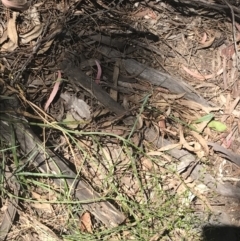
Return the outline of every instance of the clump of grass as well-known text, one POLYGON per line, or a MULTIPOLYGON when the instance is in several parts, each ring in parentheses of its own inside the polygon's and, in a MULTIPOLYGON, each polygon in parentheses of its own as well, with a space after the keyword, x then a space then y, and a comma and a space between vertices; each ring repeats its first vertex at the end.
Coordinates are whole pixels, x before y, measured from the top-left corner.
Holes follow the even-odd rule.
MULTIPOLYGON (((179 195, 174 190, 167 188, 167 183, 171 182, 168 178, 175 182, 177 176, 173 172, 164 159, 148 157, 143 147, 142 149, 134 145, 130 139, 104 133, 90 132, 92 133, 76 132, 70 131, 64 128, 64 132, 68 136, 71 147, 76 156, 80 157, 77 168, 80 174, 83 173, 86 180, 90 182, 93 187, 100 192, 104 199, 112 202, 124 213, 127 218, 123 224, 115 228, 108 229, 92 217, 92 233, 84 232, 79 229, 79 219, 84 211, 81 207, 81 200, 74 200, 63 187, 59 188, 55 187, 52 182, 53 175, 41 174, 32 169, 31 162, 31 157, 24 157, 17 149, 17 144, 14 138, 12 141, 11 148, 7 150, 2 148, 1 152, 3 156, 8 156, 8 160, 12 160, 13 172, 22 188, 19 197, 21 209, 28 216, 39 221, 54 231, 58 237, 69 240, 163 240, 170 236, 172 240, 183 240, 198 234, 195 228, 197 221, 191 206, 181 202, 186 197, 186 193, 179 195), (79 139, 79 134, 87 140, 91 140, 92 146, 84 146, 79 139), (148 161, 152 168, 148 169, 142 163, 143 159, 148 161), (39 210, 40 205, 46 205, 46 209, 39 210), (48 207, 52 211, 49 213, 48 207)), ((17 231, 21 230, 21 223, 18 223, 17 231)), ((4 158, 2 164, 7 165, 6 158, 4 158)), ((28 229, 37 231, 33 227, 29 226, 28 229)))
MULTIPOLYGON (((16 222, 10 237, 22 236, 22 226, 26 230, 37 233, 40 237, 42 230, 46 233, 53 229, 55 235, 65 240, 144 240, 196 240, 199 235, 199 226, 201 222, 196 216, 192 207, 192 194, 179 175, 175 173, 174 160, 169 161, 170 157, 166 158, 159 156, 149 156, 148 152, 151 144, 140 138, 137 127, 137 123, 147 104, 149 96, 146 96, 143 100, 139 113, 133 126, 125 137, 108 132, 80 131, 70 130, 61 123, 47 121, 44 117, 44 124, 38 124, 59 134, 66 142, 57 149, 58 153, 68 159, 76 170, 77 175, 87 181, 101 196, 101 200, 109 201, 119 209, 126 217, 125 222, 114 228, 106 227, 90 213, 91 228, 85 231, 81 226, 81 218, 85 211, 81 205, 81 200, 76 200, 71 195, 71 191, 66 185, 58 186, 54 185, 53 178, 62 179, 66 178, 65 174, 58 175, 38 172, 32 165, 32 154, 22 154, 18 147, 17 142, 13 131, 9 150, 2 145, 3 166, 10 165, 12 173, 15 177, 21 189, 17 198, 19 202, 19 222, 16 222), (38 229, 33 225, 29 225, 25 219, 21 219, 22 213, 34 222, 40 222, 46 228, 38 229), (183 191, 178 191, 181 184, 183 191)), ((7 196, 12 196, 11 190, 1 190, 7 196)), ((32 122, 32 126, 37 124, 32 122)))

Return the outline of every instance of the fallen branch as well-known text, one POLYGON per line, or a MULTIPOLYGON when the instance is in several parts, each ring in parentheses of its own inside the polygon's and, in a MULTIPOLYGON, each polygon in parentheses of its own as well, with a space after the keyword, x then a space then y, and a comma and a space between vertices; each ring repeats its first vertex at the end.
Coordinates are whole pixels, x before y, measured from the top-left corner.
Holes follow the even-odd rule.
POLYGON ((56 175, 56 178, 53 178, 53 182, 60 187, 64 187, 67 183, 68 188, 73 196, 78 199, 83 208, 84 209, 90 212, 107 227, 115 227, 124 222, 125 216, 112 205, 108 201, 102 200, 101 196, 96 192, 93 189, 88 183, 82 180, 71 170, 66 161, 58 156, 48 148, 44 146, 42 142, 38 138, 32 130, 27 122, 21 122, 16 117, 15 121, 11 114, 11 117, 6 114, 0 114, 0 130, 1 128, 0 136, 5 139, 11 144, 11 137, 12 129, 15 133, 16 137, 23 152, 27 155, 31 156, 32 163, 37 167, 37 169, 43 173, 46 173, 56 175), (64 178, 57 178, 62 175, 64 175, 64 178))

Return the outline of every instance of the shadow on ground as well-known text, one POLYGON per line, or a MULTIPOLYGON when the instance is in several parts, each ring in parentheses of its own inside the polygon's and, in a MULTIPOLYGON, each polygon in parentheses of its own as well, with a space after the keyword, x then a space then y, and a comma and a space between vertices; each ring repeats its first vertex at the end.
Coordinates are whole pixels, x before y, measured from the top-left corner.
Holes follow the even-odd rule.
POLYGON ((227 226, 219 225, 221 226, 207 225, 209 226, 205 226, 202 231, 202 240, 205 241, 239 241, 240 239, 240 227, 232 226, 227 226))

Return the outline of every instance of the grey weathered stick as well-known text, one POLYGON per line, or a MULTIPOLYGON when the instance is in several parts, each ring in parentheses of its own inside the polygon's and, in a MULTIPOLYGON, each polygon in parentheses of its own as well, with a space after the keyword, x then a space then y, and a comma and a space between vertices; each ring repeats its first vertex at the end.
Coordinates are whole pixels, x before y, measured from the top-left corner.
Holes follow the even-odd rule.
POLYGON ((135 60, 134 59, 124 58, 124 55, 120 52, 118 51, 105 46, 100 46, 98 49, 99 53, 100 52, 108 58, 112 59, 117 58, 122 58, 122 62, 126 70, 130 75, 134 75, 134 74, 138 75, 137 77, 144 79, 148 81, 152 84, 156 86, 160 86, 169 89, 171 92, 176 93, 185 93, 184 97, 187 99, 192 100, 205 106, 209 106, 208 102, 202 97, 196 93, 196 91, 188 84, 182 80, 161 72, 157 70, 142 64, 135 60))
POLYGON ((212 146, 215 152, 216 151, 222 153, 225 158, 226 158, 237 165, 240 166, 240 155, 237 154, 231 151, 216 143, 208 142, 207 144, 210 146, 212 146))
POLYGON ((34 165, 43 173, 47 173, 59 175, 65 175, 71 178, 54 178, 53 181, 58 185, 63 188, 67 184, 68 188, 71 190, 73 195, 78 199, 82 206, 85 210, 89 210, 94 216, 108 227, 114 227, 120 224, 125 221, 125 216, 119 211, 111 204, 107 201, 98 201, 102 198, 98 193, 94 191, 92 187, 87 183, 79 178, 69 167, 65 161, 59 157, 49 149, 44 147, 42 143, 31 129, 28 124, 23 122, 17 121, 12 125, 9 122, 10 117, 6 115, 0 114, 0 135, 8 141, 11 142, 11 128, 15 130, 16 137, 22 150, 26 155, 31 156, 31 160, 34 165))
POLYGON ((12 174, 8 169, 8 168, 6 165, 5 176, 4 178, 8 186, 12 189, 13 189, 14 195, 9 199, 7 210, 5 210, 4 215, 2 222, 0 226, 0 241, 4 241, 6 238, 12 226, 12 222, 13 223, 17 212, 18 202, 18 197, 20 189, 20 185, 13 175, 12 174))
POLYGON ((118 115, 124 115, 127 111, 117 102, 110 97, 106 91, 105 91, 89 77, 84 74, 79 67, 76 67, 71 61, 70 57, 65 57, 61 63, 60 66, 61 69, 68 78, 70 82, 71 82, 75 85, 80 86, 88 92, 107 108, 118 115))

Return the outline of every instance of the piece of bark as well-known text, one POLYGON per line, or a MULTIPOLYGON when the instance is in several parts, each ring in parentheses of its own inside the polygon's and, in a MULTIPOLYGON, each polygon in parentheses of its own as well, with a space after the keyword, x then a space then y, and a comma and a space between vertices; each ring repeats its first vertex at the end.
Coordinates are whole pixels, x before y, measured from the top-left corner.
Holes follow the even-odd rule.
POLYGON ((111 47, 113 47, 120 50, 121 51, 123 51, 126 46, 127 42, 126 38, 124 39, 117 38, 113 38, 109 36, 106 36, 101 34, 97 34, 95 35, 89 36, 89 38, 96 41, 111 47))
MULTIPOLYGON (((192 179, 197 180, 198 180, 203 183, 209 188, 219 194, 227 197, 240 198, 240 188, 232 185, 229 183, 223 183, 219 180, 216 180, 211 174, 207 173, 206 169, 207 168, 202 165, 196 165, 194 169, 192 171, 190 175, 192 179)), ((190 164, 190 163, 198 161, 196 157, 185 150, 180 150, 176 148, 175 148, 168 151, 166 152, 170 155, 175 158, 179 160, 180 162, 181 163, 175 165, 177 165, 177 171, 187 169, 190 164)), ((171 141, 166 140, 161 137, 159 137, 155 130, 148 128, 147 128, 145 132, 145 139, 149 142, 151 142, 158 148, 172 144, 171 141)))
POLYGON ((14 120, 7 115, 1 114, 0 119, 0 136, 7 140, 7 141, 11 143, 11 133, 13 128, 17 139, 22 150, 26 155, 31 156, 31 162, 43 173, 55 174, 56 176, 61 175, 67 176, 63 178, 58 177, 53 178, 54 183, 63 188, 67 183, 68 190, 71 190, 72 195, 73 195, 78 199, 82 206, 85 210, 89 210, 95 217, 108 227, 115 227, 124 222, 125 216, 119 211, 109 202, 100 200, 101 196, 96 192, 93 189, 88 183, 80 179, 70 168, 65 160, 60 158, 54 153, 49 149, 42 144, 42 143, 31 129, 27 122, 21 122, 18 120, 11 124, 9 119, 14 120))
POLYGON ((9 170, 7 166, 4 174, 4 180, 5 180, 7 185, 13 190, 14 194, 15 195, 12 195, 8 203, 8 206, 4 213, 4 216, 0 226, 0 241, 4 241, 6 239, 9 232, 12 226, 12 222, 13 223, 17 212, 19 191, 20 191, 20 185, 16 179, 9 170))
POLYGON ((216 151, 222 153, 224 158, 226 158, 240 167, 240 155, 237 154, 231 151, 216 143, 208 142, 207 144, 210 146, 212 146, 214 151, 216 151))
POLYGON ((118 58, 122 58, 122 62, 124 67, 129 74, 132 75, 136 75, 136 77, 147 80, 147 81, 156 86, 161 86, 161 87, 169 89, 169 91, 175 93, 180 94, 185 93, 184 97, 187 99, 192 100, 205 106, 209 106, 209 104, 203 97, 196 93, 196 91, 190 85, 186 83, 182 80, 178 79, 147 66, 140 63, 133 59, 128 59, 124 58, 124 55, 118 51, 105 46, 99 46, 98 51, 108 58, 112 58, 114 59, 118 58))

